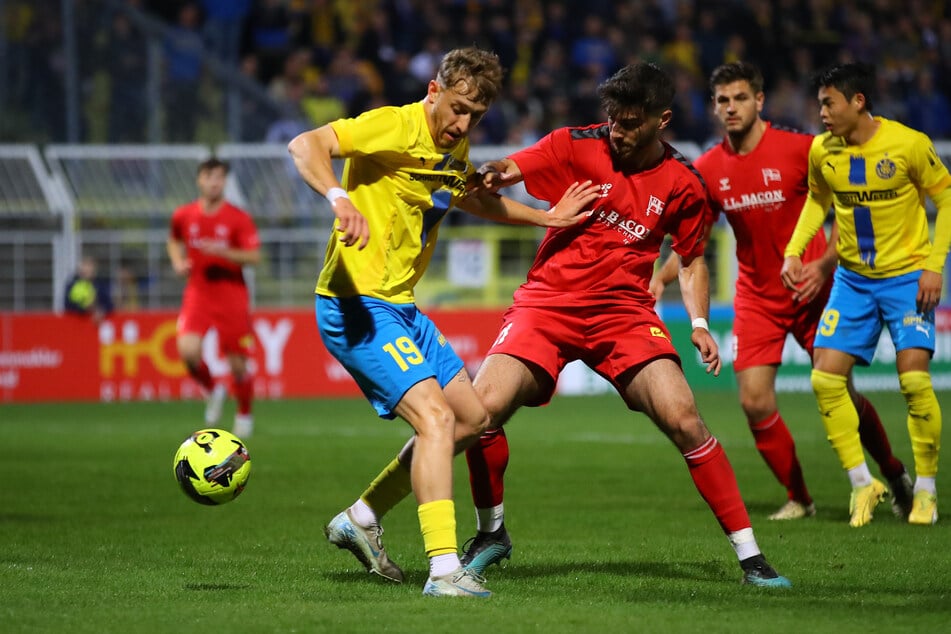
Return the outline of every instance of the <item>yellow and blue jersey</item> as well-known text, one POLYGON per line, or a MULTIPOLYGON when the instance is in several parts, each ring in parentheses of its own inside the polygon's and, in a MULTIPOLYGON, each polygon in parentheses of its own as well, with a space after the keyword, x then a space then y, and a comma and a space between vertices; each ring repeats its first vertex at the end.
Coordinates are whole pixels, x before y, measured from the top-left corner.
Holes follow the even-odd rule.
POLYGON ((467 176, 475 170, 468 159, 469 141, 463 138, 449 153, 437 149, 428 128, 422 101, 400 107, 383 107, 366 112, 355 118, 337 120, 330 124, 338 137, 341 156, 346 158, 342 183, 355 207, 368 219, 370 238, 365 250, 343 246, 334 236, 329 240, 324 263, 316 288, 318 294, 337 297, 368 296, 396 303, 413 303, 414 287, 425 271, 433 253, 439 224, 449 209, 465 196, 467 176))
POLYGON ((924 196, 936 194, 951 184, 951 176, 939 158, 930 139, 924 134, 891 120, 874 117, 881 124, 873 137, 863 145, 846 145, 844 138, 825 133, 815 137, 809 152, 809 186, 811 195, 826 209, 833 203, 839 230, 838 252, 840 264, 866 277, 879 278, 894 277, 922 268, 931 250, 924 196))

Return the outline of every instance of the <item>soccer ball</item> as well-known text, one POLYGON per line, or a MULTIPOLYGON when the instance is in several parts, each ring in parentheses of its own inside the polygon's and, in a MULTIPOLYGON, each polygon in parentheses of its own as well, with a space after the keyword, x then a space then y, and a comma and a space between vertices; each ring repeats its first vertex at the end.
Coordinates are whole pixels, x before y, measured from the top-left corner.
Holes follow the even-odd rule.
POLYGON ((181 445, 176 452, 173 463, 174 474, 184 493, 196 502, 207 505, 219 505, 231 501, 243 491, 249 478, 251 467, 249 454, 245 445, 238 437, 227 431, 219 429, 202 429, 191 434, 181 445))

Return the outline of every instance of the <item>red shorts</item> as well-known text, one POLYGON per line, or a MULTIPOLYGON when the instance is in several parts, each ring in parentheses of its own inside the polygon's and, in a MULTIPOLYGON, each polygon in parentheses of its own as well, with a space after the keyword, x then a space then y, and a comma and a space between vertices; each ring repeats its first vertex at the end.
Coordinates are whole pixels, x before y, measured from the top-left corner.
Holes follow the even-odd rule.
POLYGON ((788 334, 792 335, 799 345, 806 350, 811 358, 816 329, 831 288, 828 284, 822 293, 807 304, 794 304, 791 299, 783 305, 764 301, 754 297, 737 297, 734 303, 735 317, 733 330, 734 338, 733 350, 734 356, 733 371, 741 371, 751 367, 781 364, 785 342, 788 334))
MULTIPOLYGON (((671 358, 679 362, 679 357, 665 325, 651 308, 635 306, 611 307, 580 307, 569 309, 556 309, 515 304, 505 312, 501 331, 487 354, 506 354, 537 365, 552 377, 553 390, 559 375, 568 362, 580 360, 608 380, 620 391, 618 376, 636 366, 661 357, 671 358)), ((551 399, 552 393, 539 395, 539 400, 531 405, 545 404, 551 399)))
POLYGON ((255 339, 250 315, 246 303, 240 308, 223 304, 210 307, 207 303, 202 305, 191 302, 185 302, 177 319, 177 334, 196 334, 203 337, 212 326, 217 332, 220 351, 225 354, 236 354, 248 357, 254 355, 255 339))

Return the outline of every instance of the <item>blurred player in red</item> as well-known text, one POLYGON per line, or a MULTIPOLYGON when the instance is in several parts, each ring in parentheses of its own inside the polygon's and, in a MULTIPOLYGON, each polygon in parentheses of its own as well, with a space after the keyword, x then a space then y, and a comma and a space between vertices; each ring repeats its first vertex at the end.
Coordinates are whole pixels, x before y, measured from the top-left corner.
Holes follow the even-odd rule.
MULTIPOLYGON (((775 520, 792 520, 815 515, 815 507, 805 482, 792 436, 777 408, 776 379, 787 335, 791 335, 812 356, 817 325, 830 292, 836 261, 835 240, 827 242, 824 232, 817 233, 804 254, 803 281, 795 295, 784 287, 780 276, 785 249, 806 199, 808 158, 812 135, 772 125, 761 117, 765 99, 761 72, 752 64, 737 62, 719 66, 709 78, 714 111, 725 131, 725 139, 694 161, 709 190, 715 217, 723 213, 734 231, 739 270, 734 301, 734 364, 740 400, 759 453, 787 492, 787 502, 769 517, 775 520)), ((871 403, 849 385, 852 398, 861 418, 860 437, 891 484, 895 513, 906 517, 912 504, 912 483, 902 463, 894 456, 878 415, 871 403)), ((652 279, 652 290, 658 299, 666 283, 676 278, 678 263, 672 256, 652 279)))
POLYGON ((233 430, 238 437, 248 437, 253 431, 252 405, 253 385, 247 363, 254 350, 255 341, 250 316, 250 302, 242 271, 242 266, 259 264, 260 258, 260 239, 251 215, 223 199, 229 165, 213 157, 199 165, 197 179, 199 198, 178 208, 172 216, 167 251, 176 274, 186 278, 182 307, 177 324, 177 349, 190 374, 201 387, 206 397, 205 423, 211 425, 218 421, 227 390, 223 384, 216 384, 202 356, 202 340, 212 326, 218 332, 219 348, 226 356, 231 370, 232 390, 238 405, 233 430))
MULTIPOLYGON (((792 584, 769 565, 758 547, 733 470, 721 445, 704 425, 665 324, 657 317, 649 284, 665 235, 671 235, 680 266, 679 274, 684 302, 693 324, 691 340, 709 371, 718 374, 721 364, 717 344, 708 330, 709 276, 703 255, 710 208, 702 180, 683 157, 659 138, 671 120, 674 89, 670 76, 653 64, 635 64, 621 69, 598 88, 607 123, 558 129, 526 149, 483 166, 482 186, 491 190, 521 182, 535 199, 558 200, 567 182, 590 181, 601 186, 591 218, 572 227, 548 229, 525 282, 517 290, 498 335, 473 382, 490 415, 490 431, 466 451, 473 497, 477 511, 478 532, 461 559, 467 570, 480 574, 488 566, 510 556, 512 547, 502 516, 503 477, 509 453, 502 425, 521 407, 547 404, 554 393, 558 376, 569 361, 580 360, 611 382, 629 409, 642 412, 669 438, 682 455, 697 490, 709 506, 736 553, 746 583, 769 587, 788 587, 792 584)), ((409 445, 400 457, 400 468, 382 473, 363 497, 378 519, 399 500, 395 480, 408 477, 409 445)), ((457 449, 468 440, 457 438, 457 449)))

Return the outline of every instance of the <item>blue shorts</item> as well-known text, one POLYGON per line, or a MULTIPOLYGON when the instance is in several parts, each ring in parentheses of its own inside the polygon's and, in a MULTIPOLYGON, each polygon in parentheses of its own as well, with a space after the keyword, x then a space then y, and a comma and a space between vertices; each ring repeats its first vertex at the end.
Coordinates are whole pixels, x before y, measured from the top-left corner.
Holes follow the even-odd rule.
POLYGON ((445 387, 465 365, 430 319, 413 304, 397 304, 366 297, 337 298, 317 295, 315 303, 317 323, 322 341, 328 350, 354 378, 380 417, 391 419, 395 417, 393 410, 410 388, 424 379, 435 377, 441 387, 445 387))
POLYGON ((919 313, 916 308, 920 270, 891 278, 869 278, 840 267, 835 272, 833 289, 822 315, 815 338, 815 348, 827 348, 841 351, 856 357, 860 365, 869 365, 875 353, 883 325, 887 326, 896 351, 912 348, 922 348, 934 353, 935 345, 935 314, 933 310, 927 313, 919 313))

